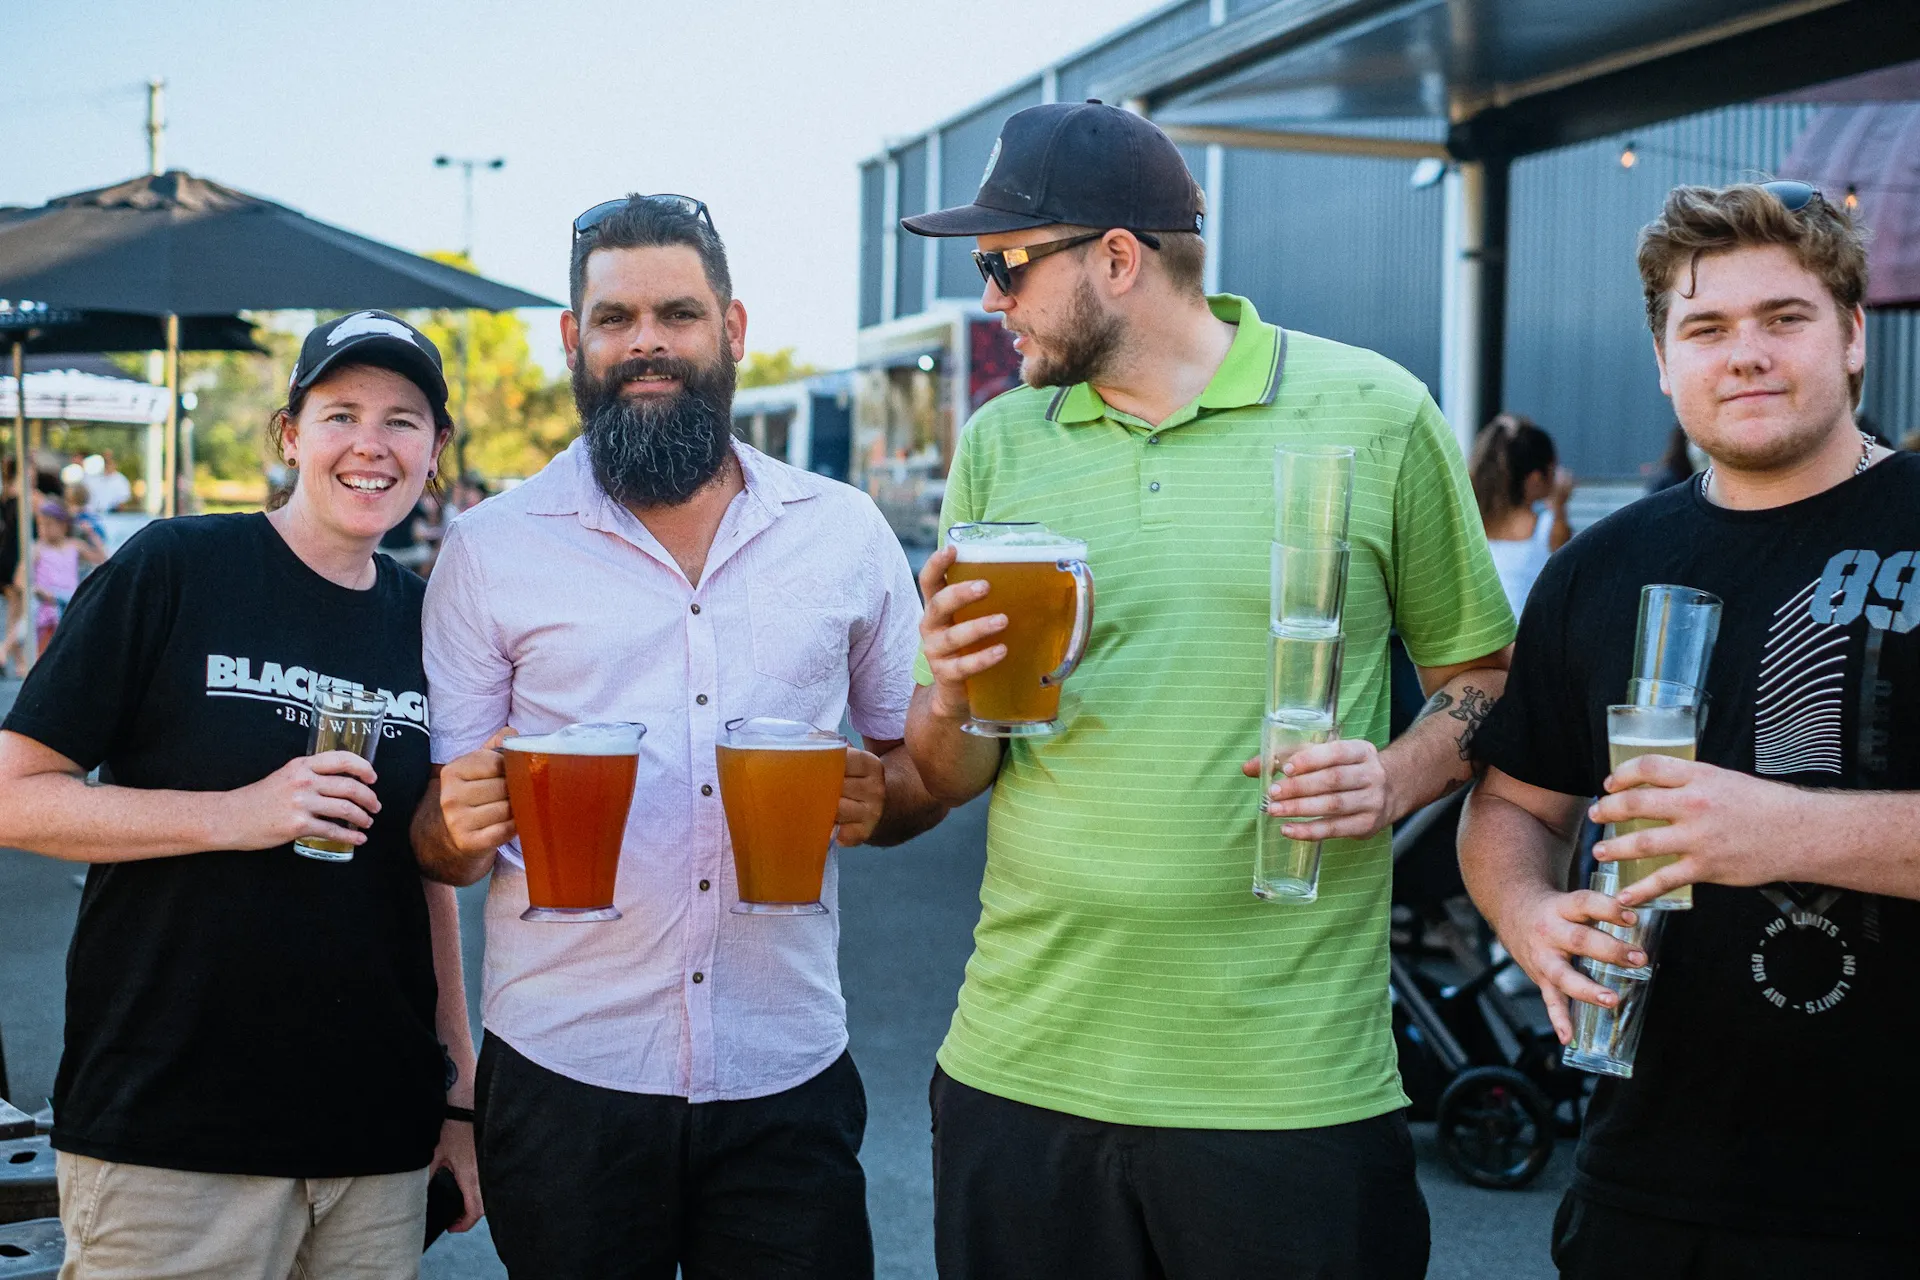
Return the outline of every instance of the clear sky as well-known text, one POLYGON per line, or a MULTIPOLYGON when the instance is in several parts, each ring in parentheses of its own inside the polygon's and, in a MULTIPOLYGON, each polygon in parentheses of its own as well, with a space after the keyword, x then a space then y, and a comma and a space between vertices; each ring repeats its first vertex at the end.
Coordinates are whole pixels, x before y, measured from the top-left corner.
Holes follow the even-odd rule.
MULTIPOLYGON (((749 308, 749 348, 797 347, 802 358, 831 367, 851 362, 856 328, 857 161, 1010 85, 1160 4, 1161 0, 812 0, 701 0, 673 5, 622 0, 594 5, 478 0, 337 0, 329 5, 266 0, 92 0, 69 3, 0 0, 0 204, 32 204, 145 172, 145 80, 167 79, 167 163, 415 251, 460 247, 461 191, 457 172, 433 167, 435 154, 506 157, 504 170, 476 175, 474 255, 484 273, 553 298, 564 298, 569 220, 584 207, 629 190, 684 192, 706 199, 728 244, 736 291, 749 308)), ((531 313, 542 361, 557 361, 556 312, 531 313)))

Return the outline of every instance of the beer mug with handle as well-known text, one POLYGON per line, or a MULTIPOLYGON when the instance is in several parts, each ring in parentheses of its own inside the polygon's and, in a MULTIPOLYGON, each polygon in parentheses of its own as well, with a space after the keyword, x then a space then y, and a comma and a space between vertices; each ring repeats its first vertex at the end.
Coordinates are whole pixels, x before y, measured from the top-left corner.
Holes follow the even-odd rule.
POLYGON ((825 864, 830 852, 847 765, 848 740, 801 722, 772 718, 729 721, 724 739, 716 745, 717 773, 733 853, 740 901, 732 910, 743 915, 815 915, 828 911, 821 901, 825 864))
POLYGON ((966 680, 971 717, 962 728, 976 736, 1003 738, 1046 736, 1060 731, 1061 687, 1084 655, 1093 619, 1094 591, 1085 542, 1053 532, 1041 523, 973 523, 953 525, 948 534, 957 555, 947 574, 948 584, 981 579, 989 583, 989 594, 954 611, 956 623, 1005 613, 1008 626, 966 652, 1004 643, 1008 653, 998 664, 966 680))
POLYGON ((573 923, 621 919, 615 900, 617 871, 636 780, 640 744, 646 726, 635 723, 573 724, 548 734, 508 737, 502 745, 510 808, 517 828, 530 905, 520 918, 527 921, 573 923))

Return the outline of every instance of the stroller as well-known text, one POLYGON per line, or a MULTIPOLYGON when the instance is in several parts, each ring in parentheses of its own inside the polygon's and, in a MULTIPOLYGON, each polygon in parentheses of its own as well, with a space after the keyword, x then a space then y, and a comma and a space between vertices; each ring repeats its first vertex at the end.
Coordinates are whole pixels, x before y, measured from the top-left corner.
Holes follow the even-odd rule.
POLYGON ((1500 980, 1505 973, 1520 974, 1512 958, 1495 954, 1493 933, 1467 899, 1457 864, 1454 836, 1465 794, 1462 790, 1406 818, 1393 837, 1394 877, 1390 970, 1393 1027, 1402 1082, 1411 1100, 1413 1118, 1434 1120, 1441 1152, 1456 1172, 1470 1184, 1491 1189, 1517 1189, 1530 1183, 1548 1164, 1558 1137, 1577 1135, 1590 1077, 1560 1064, 1561 1048, 1530 985, 1500 980))

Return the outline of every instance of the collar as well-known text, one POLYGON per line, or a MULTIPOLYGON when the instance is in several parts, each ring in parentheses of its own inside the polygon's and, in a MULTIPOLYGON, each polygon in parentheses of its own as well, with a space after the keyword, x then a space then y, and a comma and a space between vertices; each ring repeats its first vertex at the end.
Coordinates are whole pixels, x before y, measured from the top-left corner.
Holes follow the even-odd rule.
MULTIPOLYGON (((1236 334, 1223 361, 1196 402, 1176 412, 1159 428, 1164 430, 1189 420, 1203 410, 1217 410, 1273 404, 1281 381, 1287 345, 1285 330, 1262 321, 1250 299, 1225 293, 1207 297, 1209 308, 1216 318, 1237 326, 1236 334)), ((1068 425, 1100 421, 1112 412, 1090 383, 1079 383, 1059 390, 1048 407, 1046 419, 1068 425)))

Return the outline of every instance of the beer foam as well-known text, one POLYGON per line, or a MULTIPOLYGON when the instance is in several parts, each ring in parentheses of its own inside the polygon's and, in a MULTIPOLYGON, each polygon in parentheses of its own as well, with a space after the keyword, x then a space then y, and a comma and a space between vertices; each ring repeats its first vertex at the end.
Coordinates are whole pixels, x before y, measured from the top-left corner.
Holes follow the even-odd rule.
POLYGON ((632 755, 637 752, 639 740, 645 733, 645 726, 637 724, 573 724, 548 734, 511 736, 502 743, 503 749, 534 752, 553 755, 582 755, 609 756, 632 755))
POLYGON ((1644 736, 1632 737, 1610 736, 1608 740, 1611 746, 1634 748, 1646 750, 1680 748, 1695 748, 1696 740, 1692 734, 1676 737, 1671 736, 1653 737, 1644 736))
POLYGON ((1085 542, 1065 539, 1053 539, 1043 543, 1024 543, 1016 541, 963 541, 955 543, 958 563, 1051 563, 1061 560, 1085 560, 1087 549, 1085 542))
POLYGON ((831 734, 803 722, 767 717, 760 717, 747 720, 730 722, 721 745, 742 749, 799 751, 822 750, 845 750, 849 744, 837 734, 831 734))

